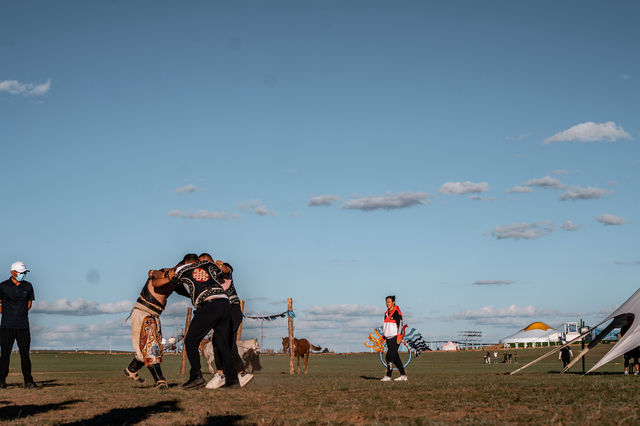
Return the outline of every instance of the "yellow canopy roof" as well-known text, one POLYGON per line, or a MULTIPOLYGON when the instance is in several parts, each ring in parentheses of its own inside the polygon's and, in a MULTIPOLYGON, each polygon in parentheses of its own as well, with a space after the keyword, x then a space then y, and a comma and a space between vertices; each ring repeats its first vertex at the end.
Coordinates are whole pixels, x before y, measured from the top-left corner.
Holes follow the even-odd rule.
POLYGON ((528 331, 536 329, 544 330, 548 330, 553 328, 542 322, 534 322, 529 325, 522 330, 524 331, 528 331))

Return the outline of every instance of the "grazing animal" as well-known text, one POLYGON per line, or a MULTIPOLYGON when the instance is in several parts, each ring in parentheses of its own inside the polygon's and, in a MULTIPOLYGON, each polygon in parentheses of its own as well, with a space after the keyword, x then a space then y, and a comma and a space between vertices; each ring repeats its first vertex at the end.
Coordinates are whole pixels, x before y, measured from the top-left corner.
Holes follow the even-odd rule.
MULTIPOLYGON (((257 339, 250 339, 246 340, 237 340, 238 352, 243 361, 245 372, 252 373, 255 371, 261 370, 261 366, 259 358, 260 349, 257 339)), ((208 339, 203 339, 199 347, 200 351, 204 355, 210 373, 214 375, 216 371, 213 363, 215 359, 212 342, 208 339)))
MULTIPOLYGON (((304 363, 305 369, 304 374, 307 374, 308 370, 308 360, 311 348, 315 351, 321 351, 322 347, 317 346, 313 345, 306 339, 300 339, 294 338, 294 355, 297 359, 297 366, 298 374, 300 374, 300 358, 302 358, 304 363)), ((288 353, 289 349, 289 337, 282 338, 283 351, 288 353)))

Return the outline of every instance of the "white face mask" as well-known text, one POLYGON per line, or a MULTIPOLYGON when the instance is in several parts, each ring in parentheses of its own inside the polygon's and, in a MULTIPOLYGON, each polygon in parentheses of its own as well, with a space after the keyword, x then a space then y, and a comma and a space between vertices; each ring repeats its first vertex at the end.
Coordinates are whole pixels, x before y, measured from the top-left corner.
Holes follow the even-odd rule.
POLYGON ((15 278, 16 280, 20 282, 24 280, 26 276, 26 273, 18 273, 15 278))

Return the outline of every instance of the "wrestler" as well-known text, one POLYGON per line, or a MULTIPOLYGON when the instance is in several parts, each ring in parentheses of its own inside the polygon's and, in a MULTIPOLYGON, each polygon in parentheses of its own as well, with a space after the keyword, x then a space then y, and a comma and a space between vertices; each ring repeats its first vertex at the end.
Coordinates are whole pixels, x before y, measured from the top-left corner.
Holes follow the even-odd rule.
MULTIPOLYGON (((240 374, 240 376, 244 376, 244 363, 239 353, 237 345, 237 333, 243 319, 243 314, 240 305, 240 300, 236 291, 232 275, 233 269, 229 264, 218 260, 216 263, 221 269, 223 273, 222 278, 224 278, 222 286, 228 296, 231 310, 231 324, 228 342, 236 369, 240 374)), ((226 380, 224 375, 222 357, 218 348, 214 346, 214 358, 217 370, 213 378, 205 385, 209 389, 215 389, 224 385, 226 380)), ((207 260, 213 262, 213 258, 207 253, 203 253, 198 257, 202 261, 207 260)))
POLYGON ((130 314, 132 335, 132 344, 136 355, 129 365, 123 370, 125 375, 138 383, 143 383, 144 379, 139 376, 138 372, 143 366, 147 366, 156 384, 156 389, 163 390, 168 388, 167 382, 163 375, 160 364, 162 360, 162 341, 160 316, 166 305, 168 297, 172 292, 174 286, 165 279, 153 278, 159 275, 163 278, 168 277, 169 269, 164 269, 160 271, 150 270, 148 274, 149 276, 130 314))
POLYGON ((225 387, 243 386, 253 378, 249 373, 239 377, 228 343, 228 339, 231 317, 229 298, 222 286, 223 278, 223 270, 216 264, 209 261, 200 261, 197 255, 188 253, 183 260, 184 265, 168 272, 168 276, 163 281, 175 279, 178 288, 183 287, 178 293, 182 295, 182 290, 186 291, 195 309, 194 315, 184 340, 184 347, 191 366, 189 380, 183 384, 183 388, 187 389, 199 387, 205 382, 201 372, 200 354, 198 348, 199 344, 210 330, 214 330, 213 345, 219 349, 225 377, 225 387))

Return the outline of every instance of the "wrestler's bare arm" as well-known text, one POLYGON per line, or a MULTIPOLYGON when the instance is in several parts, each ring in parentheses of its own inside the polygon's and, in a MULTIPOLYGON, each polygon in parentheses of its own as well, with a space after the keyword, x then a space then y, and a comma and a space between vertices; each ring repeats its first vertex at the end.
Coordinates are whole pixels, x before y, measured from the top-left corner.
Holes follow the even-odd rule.
POLYGON ((173 279, 175 277, 175 273, 174 269, 167 269, 163 270, 149 270, 149 276, 151 283, 151 287, 161 287, 166 285, 170 283, 173 279))

